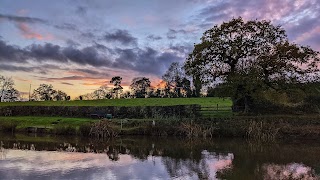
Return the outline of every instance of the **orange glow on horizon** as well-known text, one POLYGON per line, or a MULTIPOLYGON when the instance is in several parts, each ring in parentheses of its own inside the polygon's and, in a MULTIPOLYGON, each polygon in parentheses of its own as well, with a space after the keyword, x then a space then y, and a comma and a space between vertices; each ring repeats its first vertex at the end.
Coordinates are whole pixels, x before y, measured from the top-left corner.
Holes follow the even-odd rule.
POLYGON ((165 88, 166 86, 166 82, 162 80, 159 80, 159 83, 154 87, 157 88, 165 88))

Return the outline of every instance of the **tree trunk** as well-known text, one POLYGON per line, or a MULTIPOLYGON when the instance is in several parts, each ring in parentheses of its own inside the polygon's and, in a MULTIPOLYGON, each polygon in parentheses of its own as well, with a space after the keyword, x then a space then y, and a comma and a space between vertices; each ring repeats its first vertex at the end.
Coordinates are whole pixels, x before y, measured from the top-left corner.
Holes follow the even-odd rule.
POLYGON ((244 98, 244 113, 248 113, 250 110, 249 100, 249 96, 245 95, 244 98))

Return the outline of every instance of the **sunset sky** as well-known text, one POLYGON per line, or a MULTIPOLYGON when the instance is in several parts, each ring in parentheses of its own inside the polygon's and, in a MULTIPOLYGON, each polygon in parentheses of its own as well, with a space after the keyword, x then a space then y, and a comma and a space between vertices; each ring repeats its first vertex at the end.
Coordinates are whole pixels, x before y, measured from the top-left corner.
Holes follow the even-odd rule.
POLYGON ((161 77, 171 63, 176 61, 183 62, 187 54, 192 51, 193 43, 198 43, 203 32, 216 24, 241 16, 246 20, 256 19, 261 20, 270 20, 273 24, 282 26, 287 32, 289 39, 296 43, 309 46, 320 52, 320 0, 187 0, 61 0, 57 1, 41 0, 0 0, 0 74, 14 79, 17 89, 22 92, 28 92, 30 84, 35 88, 41 83, 52 84, 55 88, 65 91, 73 97, 92 91, 102 85, 108 84, 112 76, 121 76, 123 80, 123 85, 128 86, 134 77, 144 76, 149 77, 154 85, 158 84, 161 77))

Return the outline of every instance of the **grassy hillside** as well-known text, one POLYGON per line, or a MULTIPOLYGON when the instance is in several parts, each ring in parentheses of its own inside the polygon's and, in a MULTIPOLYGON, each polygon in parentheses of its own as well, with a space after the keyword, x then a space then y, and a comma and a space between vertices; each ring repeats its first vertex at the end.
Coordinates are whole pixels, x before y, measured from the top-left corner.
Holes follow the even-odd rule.
POLYGON ((218 103, 220 107, 227 106, 231 107, 232 103, 230 98, 224 98, 208 97, 203 98, 150 98, 128 99, 110 99, 100 100, 66 101, 52 101, 30 102, 4 102, 0 103, 0 106, 162 106, 179 105, 198 104, 202 106, 211 106, 215 107, 218 103))

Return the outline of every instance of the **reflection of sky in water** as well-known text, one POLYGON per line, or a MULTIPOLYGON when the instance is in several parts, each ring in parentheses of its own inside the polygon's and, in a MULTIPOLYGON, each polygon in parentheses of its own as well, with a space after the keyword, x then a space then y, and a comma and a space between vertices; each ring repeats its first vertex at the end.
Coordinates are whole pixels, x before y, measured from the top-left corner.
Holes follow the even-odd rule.
MULTIPOLYGON (((2 149, 3 156, 0 162, 0 179, 170 179, 170 175, 168 172, 168 168, 165 164, 165 160, 171 164, 174 160, 168 157, 164 158, 157 156, 155 157, 149 156, 147 160, 142 160, 136 159, 129 155, 121 154, 119 161, 111 161, 106 154, 83 153, 71 152, 37 151, 19 150, 14 150, 2 149)), ((203 158, 198 164, 189 159, 184 163, 179 160, 179 163, 182 165, 179 170, 182 173, 178 173, 178 179, 198 179, 195 172, 187 172, 191 169, 187 165, 196 166, 202 171, 203 166, 208 170, 211 178, 215 177, 217 171, 230 167, 233 159, 233 154, 229 154, 225 156, 212 154, 206 151, 203 151, 203 158)))

